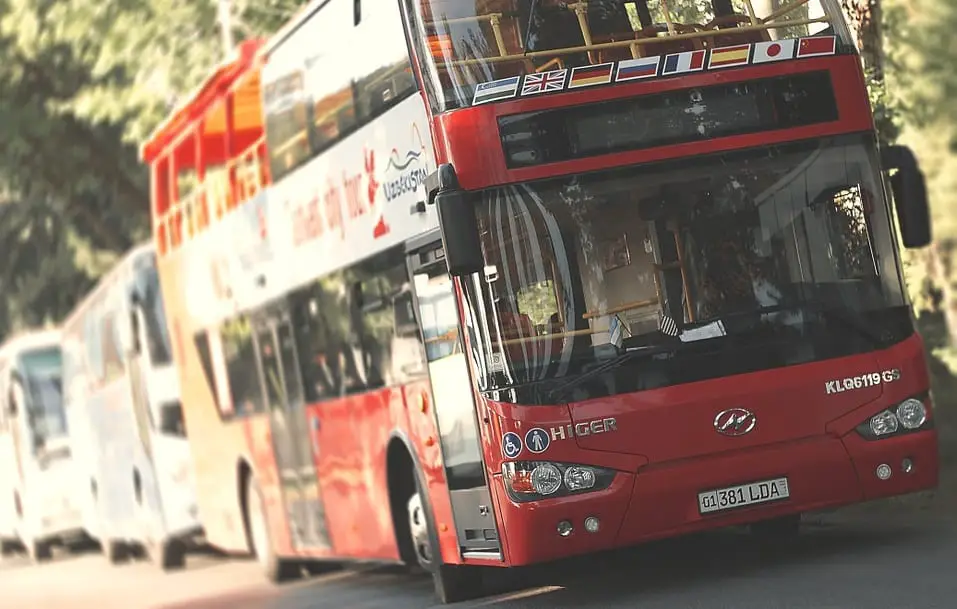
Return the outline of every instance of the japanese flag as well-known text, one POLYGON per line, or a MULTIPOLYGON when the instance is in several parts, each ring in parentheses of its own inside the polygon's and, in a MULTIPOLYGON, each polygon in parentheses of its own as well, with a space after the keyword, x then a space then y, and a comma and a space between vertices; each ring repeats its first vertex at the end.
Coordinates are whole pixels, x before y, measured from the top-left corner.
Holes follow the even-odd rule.
POLYGON ((797 40, 793 39, 785 39, 781 40, 768 42, 760 42, 755 44, 752 60, 753 64, 765 63, 790 59, 794 57, 797 40))

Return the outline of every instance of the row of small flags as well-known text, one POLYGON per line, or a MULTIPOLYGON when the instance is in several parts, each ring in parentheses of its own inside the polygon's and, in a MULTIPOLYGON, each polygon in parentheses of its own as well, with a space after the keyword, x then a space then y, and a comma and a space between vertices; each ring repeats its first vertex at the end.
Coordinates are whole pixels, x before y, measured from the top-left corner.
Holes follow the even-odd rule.
POLYGON ((476 87, 472 105, 476 105, 514 98, 517 92, 522 97, 551 92, 570 90, 615 82, 625 82, 717 69, 760 64, 792 59, 832 55, 836 54, 836 38, 832 36, 823 36, 744 44, 707 50, 698 50, 660 56, 654 56, 544 72, 511 77, 480 84, 476 87))

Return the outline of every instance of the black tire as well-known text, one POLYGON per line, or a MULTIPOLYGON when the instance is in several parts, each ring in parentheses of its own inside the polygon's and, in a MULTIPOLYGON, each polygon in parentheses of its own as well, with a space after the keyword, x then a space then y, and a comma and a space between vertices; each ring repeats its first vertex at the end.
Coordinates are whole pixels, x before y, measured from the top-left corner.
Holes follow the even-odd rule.
POLYGON ((265 516, 265 510, 261 492, 254 477, 250 476, 247 481, 246 490, 246 516, 247 535, 252 555, 260 565, 266 578, 274 584, 278 584, 299 577, 301 573, 300 564, 296 561, 291 561, 279 558, 274 551, 265 516))
POLYGON ((12 555, 16 553, 19 548, 20 544, 18 542, 7 540, 0 540, 0 557, 7 557, 12 555))
POLYGON ((468 565, 453 565, 443 564, 438 547, 438 538, 430 503, 423 493, 424 486, 421 482, 419 476, 415 475, 415 493, 407 502, 407 513, 410 523, 410 532, 418 561, 420 566, 432 575, 435 594, 440 603, 445 604, 475 599, 485 596, 482 568, 468 565))
POLYGON ((181 539, 171 538, 150 545, 147 550, 150 560, 164 571, 170 571, 183 569, 186 564, 187 546, 181 539))
POLYGON ((112 539, 104 539, 101 543, 103 553, 108 562, 112 565, 118 565, 128 560, 131 555, 130 548, 124 543, 118 540, 112 539))
POLYGON ((765 540, 774 541, 778 541, 796 538, 799 535, 801 522, 801 514, 795 514, 767 520, 750 524, 751 533, 765 540))
POLYGON ((304 561, 301 563, 301 567, 309 576, 317 576, 326 574, 332 572, 341 570, 342 565, 339 563, 324 561, 304 561))
POLYGON ((45 541, 32 540, 26 544, 27 548, 27 552, 31 561, 35 564, 46 562, 52 559, 52 543, 45 541))

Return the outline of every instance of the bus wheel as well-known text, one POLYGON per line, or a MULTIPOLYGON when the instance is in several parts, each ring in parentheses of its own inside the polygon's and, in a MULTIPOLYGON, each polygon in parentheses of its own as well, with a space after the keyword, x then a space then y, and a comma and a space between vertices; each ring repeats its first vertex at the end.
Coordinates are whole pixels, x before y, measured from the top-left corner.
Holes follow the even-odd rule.
POLYGON ((7 540, 0 540, 0 557, 6 557, 12 555, 18 550, 19 544, 15 542, 7 540))
POLYGON ((422 499, 422 484, 416 478, 416 491, 409 500, 407 506, 411 536, 420 566, 432 574, 436 597, 442 603, 453 603, 485 596, 481 569, 473 566, 443 564, 440 551, 436 546, 438 538, 431 511, 422 499))
POLYGON ((247 481, 246 496, 246 511, 248 534, 253 555, 262 568, 265 575, 272 583, 280 583, 297 577, 301 572, 297 563, 281 559, 276 555, 271 542, 262 494, 254 477, 250 476, 247 481))
POLYGON ((130 552, 128 547, 123 542, 113 539, 106 539, 101 542, 103 554, 111 565, 116 565, 122 563, 130 557, 130 552))
POLYGON ((26 545, 29 557, 33 563, 41 563, 50 560, 52 557, 52 543, 36 540, 31 540, 26 545))
POLYGON ((160 567, 162 570, 167 571, 181 569, 185 567, 187 550, 186 545, 182 540, 174 538, 148 543, 147 550, 150 560, 160 567))
POLYGON ((800 530, 801 518, 801 514, 790 515, 754 523, 750 524, 750 529, 753 534, 763 539, 774 540, 781 540, 793 538, 798 536, 800 530))

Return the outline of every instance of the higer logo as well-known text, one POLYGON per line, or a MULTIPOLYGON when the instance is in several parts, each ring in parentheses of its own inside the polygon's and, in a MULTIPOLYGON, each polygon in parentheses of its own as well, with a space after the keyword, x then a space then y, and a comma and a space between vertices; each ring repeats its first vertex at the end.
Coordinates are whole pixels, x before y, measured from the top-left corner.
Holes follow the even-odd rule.
POLYGON ((617 431, 617 423, 615 418, 603 418, 589 421, 584 421, 569 425, 550 427, 549 432, 552 440, 555 441, 568 439, 576 437, 581 437, 617 431))
POLYGON ((721 411, 717 414, 713 422, 714 429, 720 434, 732 437, 742 436, 751 432, 756 427, 756 418, 754 414, 749 411, 742 408, 732 408, 721 411))

